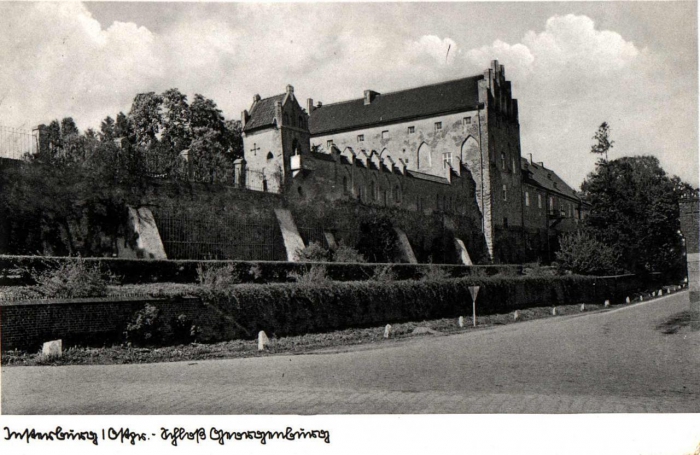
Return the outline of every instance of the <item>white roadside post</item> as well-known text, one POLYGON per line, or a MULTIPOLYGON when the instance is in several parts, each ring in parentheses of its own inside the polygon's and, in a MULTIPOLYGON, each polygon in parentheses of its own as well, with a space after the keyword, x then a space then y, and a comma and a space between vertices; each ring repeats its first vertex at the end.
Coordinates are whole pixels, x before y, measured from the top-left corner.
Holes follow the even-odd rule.
POLYGON ((268 337, 264 331, 260 331, 258 335, 258 351, 264 351, 266 347, 269 342, 269 338, 268 337))
POLYGON ((477 324, 476 319, 476 301, 480 286, 469 286, 469 291, 472 298, 473 306, 473 325, 475 328, 477 324))

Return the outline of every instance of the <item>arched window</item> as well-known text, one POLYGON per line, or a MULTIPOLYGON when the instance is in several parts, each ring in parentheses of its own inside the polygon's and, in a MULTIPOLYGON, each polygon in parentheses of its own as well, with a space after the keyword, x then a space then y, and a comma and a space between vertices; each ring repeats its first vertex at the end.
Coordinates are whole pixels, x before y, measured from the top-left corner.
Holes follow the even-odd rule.
POLYGON ((297 189, 298 193, 300 197, 303 197, 303 191, 301 186, 300 185, 297 189))
POLYGON ((430 148, 426 143, 422 143, 419 148, 417 152, 417 168, 420 170, 427 169, 431 169, 431 152, 430 148))
POLYGON ((271 161, 274 157, 273 153, 270 151, 267 155, 267 161, 271 161))
POLYGON ((474 137, 470 136, 463 142, 461 149, 460 156, 460 163, 466 166, 469 158, 478 159, 480 155, 478 143, 474 137))
POLYGON ((370 196, 371 198, 376 200, 377 199, 376 194, 376 185, 374 181, 373 181, 371 182, 370 183, 370 196))
POLYGON ((401 203, 401 194, 399 185, 395 185, 394 188, 393 198, 396 203, 399 204, 401 203))
POLYGON ((348 181, 347 177, 345 175, 343 178, 343 189, 344 193, 348 193, 349 192, 348 181))
POLYGON ((303 118, 304 117, 300 116, 298 118, 298 125, 301 129, 302 128, 304 127, 303 118))
POLYGON ((284 113, 283 118, 283 124, 288 125, 289 125, 289 117, 287 113, 284 113))

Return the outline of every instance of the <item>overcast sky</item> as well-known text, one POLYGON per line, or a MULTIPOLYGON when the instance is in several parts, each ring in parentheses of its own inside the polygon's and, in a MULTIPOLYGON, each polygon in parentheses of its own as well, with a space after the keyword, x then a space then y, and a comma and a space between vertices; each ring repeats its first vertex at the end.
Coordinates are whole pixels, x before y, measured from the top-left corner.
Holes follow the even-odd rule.
POLYGON ((666 171, 698 186, 698 152, 697 7, 695 2, 518 3, 264 4, 100 3, 0 3, 0 126, 26 127, 71 115, 81 129, 96 128, 105 116, 128 111, 135 94, 177 87, 191 98, 197 92, 215 100, 227 118, 238 118, 257 92, 264 97, 283 92, 286 84, 292 84, 299 99, 313 98, 326 103, 361 97, 364 88, 385 92, 477 74, 496 58, 504 65, 520 107, 522 154, 543 162, 577 188, 596 160, 589 152, 595 130, 602 121, 610 122, 615 146, 610 157, 645 154, 657 155, 666 171))

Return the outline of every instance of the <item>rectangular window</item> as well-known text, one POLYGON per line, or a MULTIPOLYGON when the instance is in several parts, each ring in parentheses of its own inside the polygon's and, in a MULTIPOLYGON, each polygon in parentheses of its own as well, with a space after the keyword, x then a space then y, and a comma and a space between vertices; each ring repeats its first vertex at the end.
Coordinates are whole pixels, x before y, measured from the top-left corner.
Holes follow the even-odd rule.
POLYGON ((506 170, 506 157, 504 152, 501 152, 501 161, 502 169, 505 170, 506 170))
POLYGON ((357 136, 357 141, 359 142, 363 142, 364 140, 364 136, 365 135, 361 134, 357 136))
POLYGON ((447 153, 443 153, 443 169, 447 169, 447 168, 451 167, 452 155, 451 151, 447 153))
POLYGON ((503 225, 506 229, 508 226, 508 219, 509 218, 505 217, 503 219, 503 225))
POLYGON ((408 129, 408 134, 412 134, 415 133, 415 127, 413 126, 409 126, 408 129))
POLYGON ((383 131, 382 130, 381 136, 382 134, 382 139, 388 139, 389 137, 389 131, 387 130, 383 131))
POLYGON ((333 140, 331 139, 332 140, 327 140, 327 148, 329 148, 330 149, 333 145, 333 140))
POLYGON ((529 207, 530 203, 529 196, 529 192, 526 191, 525 194, 525 203, 526 207, 529 207))
POLYGON ((554 209, 554 198, 552 197, 550 197, 549 202, 549 207, 550 211, 553 211, 554 209))
POLYGON ((507 201, 507 187, 504 183, 502 190, 502 195, 503 201, 507 201))
POLYGON ((516 160, 514 157, 512 160, 512 169, 513 173, 516 173, 518 169, 517 170, 516 160))
POLYGON ((541 194, 538 194, 538 208, 541 209, 542 207, 542 198, 541 194))
POLYGON ((442 122, 435 122, 435 130, 438 131, 442 129, 442 122))
POLYGON ((463 118, 463 125, 470 125, 471 123, 471 117, 467 117, 463 118))

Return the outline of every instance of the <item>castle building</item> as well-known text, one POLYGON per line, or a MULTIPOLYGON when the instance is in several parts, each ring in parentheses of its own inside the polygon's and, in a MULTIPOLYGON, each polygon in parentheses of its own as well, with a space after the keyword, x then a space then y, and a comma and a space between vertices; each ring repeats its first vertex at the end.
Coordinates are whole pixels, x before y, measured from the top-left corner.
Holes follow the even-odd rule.
POLYGON ((550 260, 556 233, 574 229, 586 210, 576 193, 552 171, 521 156, 520 131, 517 100, 512 97, 511 82, 506 79, 504 67, 494 60, 490 67, 481 74, 451 81, 387 93, 365 90, 362 98, 330 104, 315 103, 309 98, 304 109, 297 99, 292 86, 287 86, 285 93, 267 98, 255 95, 252 107, 242 113, 245 158, 237 163, 236 178, 250 187, 285 194, 291 198, 312 199, 318 203, 331 203, 337 200, 353 200, 360 204, 410 211, 420 216, 441 212, 449 219, 467 218, 476 236, 482 238, 491 260, 497 262, 518 262, 537 259, 550 260))

